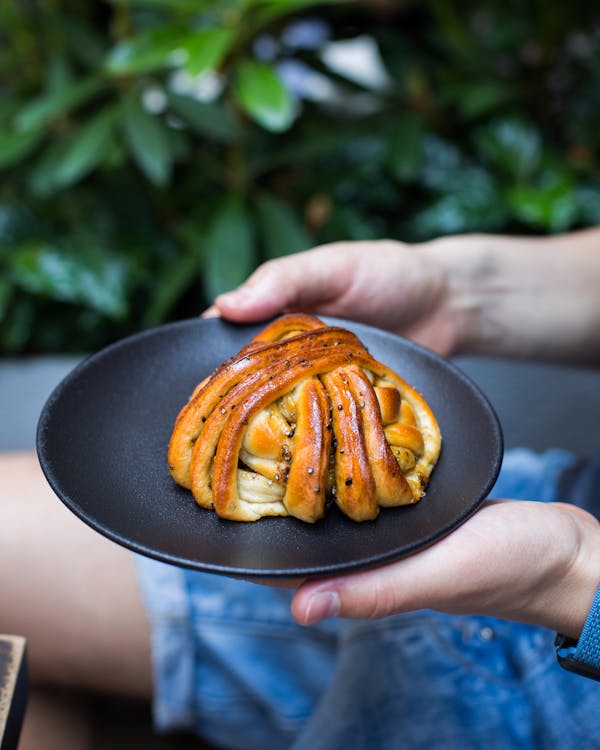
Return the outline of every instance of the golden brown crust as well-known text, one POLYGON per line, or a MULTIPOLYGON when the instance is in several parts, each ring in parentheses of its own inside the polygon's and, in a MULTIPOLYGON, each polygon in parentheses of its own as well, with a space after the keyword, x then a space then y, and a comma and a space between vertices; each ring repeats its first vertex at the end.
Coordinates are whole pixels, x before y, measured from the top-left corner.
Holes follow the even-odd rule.
POLYGON ((419 501, 441 450, 441 436, 434 416, 424 399, 394 372, 371 357, 356 336, 343 328, 327 326, 314 316, 291 313, 272 322, 243 349, 198 386, 177 417, 169 445, 168 460, 173 479, 191 490, 198 504, 232 520, 252 521, 266 515, 291 515, 312 523, 323 516, 328 493, 343 512, 356 521, 375 519, 381 506, 392 506, 419 501))
POLYGON ((325 512, 325 507, 332 433, 326 426, 329 419, 329 403, 325 389, 318 378, 312 377, 302 382, 298 388, 296 403, 296 420, 294 432, 294 443, 289 449, 289 471, 283 503, 289 514, 308 522, 313 522, 323 517, 325 512))

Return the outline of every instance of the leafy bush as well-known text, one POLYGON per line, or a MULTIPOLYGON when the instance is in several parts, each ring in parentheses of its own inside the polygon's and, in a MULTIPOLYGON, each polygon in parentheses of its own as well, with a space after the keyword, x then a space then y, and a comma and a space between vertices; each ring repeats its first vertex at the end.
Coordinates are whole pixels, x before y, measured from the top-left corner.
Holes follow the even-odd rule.
POLYGON ((97 2, 8 0, 0 6, 0 344, 2 352, 92 350, 124 334, 176 318, 197 314, 216 294, 237 284, 262 260, 327 241, 389 236, 414 242, 446 233, 481 231, 543 233, 600 223, 600 180, 598 175, 600 95, 599 14, 588 1, 532 3, 504 0, 351 3, 304 0, 116 0, 97 2))

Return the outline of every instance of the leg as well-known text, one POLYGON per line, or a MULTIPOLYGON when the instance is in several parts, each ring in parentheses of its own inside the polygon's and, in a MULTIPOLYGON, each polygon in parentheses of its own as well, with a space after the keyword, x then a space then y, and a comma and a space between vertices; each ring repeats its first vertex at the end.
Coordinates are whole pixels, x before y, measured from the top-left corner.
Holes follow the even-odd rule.
POLYGON ((5 454, 0 457, 0 631, 24 635, 27 639, 31 683, 105 691, 117 694, 151 698, 151 675, 148 625, 138 589, 132 557, 127 551, 88 528, 62 505, 46 483, 35 456, 28 454, 5 454))
POLYGON ((19 750, 35 750, 41 748, 45 750, 90 750, 94 747, 93 726, 88 697, 53 689, 34 689, 29 692, 26 714, 19 743, 19 750))

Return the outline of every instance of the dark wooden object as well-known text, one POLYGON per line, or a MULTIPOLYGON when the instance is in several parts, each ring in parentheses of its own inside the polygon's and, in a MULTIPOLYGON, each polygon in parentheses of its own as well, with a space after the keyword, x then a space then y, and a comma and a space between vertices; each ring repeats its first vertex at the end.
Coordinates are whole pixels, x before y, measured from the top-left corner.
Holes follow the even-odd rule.
POLYGON ((23 637, 9 635, 0 635, 0 750, 16 750, 18 743, 26 705, 27 691, 26 644, 23 637))

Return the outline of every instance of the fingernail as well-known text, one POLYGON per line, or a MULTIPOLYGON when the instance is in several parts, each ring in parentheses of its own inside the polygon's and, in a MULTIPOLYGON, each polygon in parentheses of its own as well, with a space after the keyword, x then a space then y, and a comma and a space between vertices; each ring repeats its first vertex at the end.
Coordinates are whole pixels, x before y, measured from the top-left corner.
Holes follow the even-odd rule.
POLYGON ((340 613, 340 601, 337 592, 331 591, 316 592, 309 600, 304 620, 305 624, 309 625, 324 619, 335 617, 340 613))
POLYGON ((256 294, 253 288, 249 286, 242 286, 224 293, 218 296, 216 301, 225 303, 231 305, 243 305, 255 299, 256 294))

